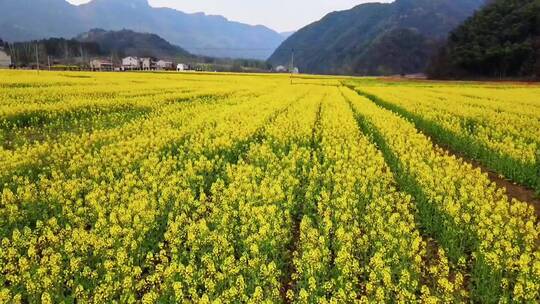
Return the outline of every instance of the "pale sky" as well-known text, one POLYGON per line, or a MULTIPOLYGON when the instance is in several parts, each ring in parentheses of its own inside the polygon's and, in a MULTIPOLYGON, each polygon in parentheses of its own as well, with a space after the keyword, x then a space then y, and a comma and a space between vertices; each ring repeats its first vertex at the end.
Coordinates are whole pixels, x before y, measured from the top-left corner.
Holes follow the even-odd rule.
MULTIPOLYGON (((391 0, 149 0, 150 4, 155 7, 170 7, 187 13, 202 12, 209 14, 222 15, 231 20, 255 25, 262 24, 280 32, 297 30, 306 25, 319 19, 328 13, 334 11, 348 9, 359 4, 369 2, 391 2, 391 0)), ((89 2, 89 0, 67 0, 74 4, 78 4, 89 2)))

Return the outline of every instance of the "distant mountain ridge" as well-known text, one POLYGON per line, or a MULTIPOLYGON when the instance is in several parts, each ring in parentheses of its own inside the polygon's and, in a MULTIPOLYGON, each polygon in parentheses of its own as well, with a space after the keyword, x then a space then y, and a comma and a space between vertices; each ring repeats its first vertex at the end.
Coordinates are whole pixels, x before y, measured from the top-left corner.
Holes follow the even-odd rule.
MULTIPOLYGON (((50 38, 28 42, 19 42, 11 43, 7 48, 13 57, 15 63, 19 66, 30 66, 36 63, 36 55, 34 51, 38 50, 41 63, 46 65, 52 62, 53 64, 86 66, 91 59, 100 58, 113 58, 118 62, 126 56, 149 57, 174 61, 195 62, 202 57, 193 55, 180 47, 172 44, 155 34, 145 33, 138 33, 130 30, 112 31, 107 31, 100 29, 93 29, 74 38, 67 39, 63 38, 50 38)), ((207 61, 213 61, 213 58, 203 57, 207 61)))
POLYGON ((63 38, 50 38, 23 42, 5 43, 0 38, 0 47, 5 46, 8 53, 12 55, 13 61, 18 67, 30 67, 35 65, 38 57, 42 66, 48 65, 66 67, 64 66, 87 68, 90 60, 100 58, 112 59, 117 66, 123 58, 128 56, 143 57, 149 57, 188 64, 197 70, 206 71, 237 72, 261 72, 268 71, 271 67, 264 61, 253 59, 240 59, 220 58, 196 55, 191 54, 182 48, 170 43, 156 34, 135 32, 131 30, 109 31, 101 29, 93 29, 74 38, 67 39, 63 38), (39 56, 35 56, 37 49, 39 56))
POLYGON ((296 32, 294 31, 289 31, 285 32, 280 32, 280 35, 285 38, 287 38, 294 34, 296 32))
POLYGON ((376 75, 403 74, 423 72, 431 57, 450 31, 456 27, 483 5, 485 0, 398 0, 391 3, 368 3, 359 5, 349 10, 330 13, 322 19, 303 28, 292 35, 272 54, 268 61, 275 66, 288 64, 293 50, 295 54, 295 64, 301 71, 310 73, 376 75))
POLYGON ((192 53, 210 56, 222 57, 266 59, 284 39, 280 34, 264 26, 254 26, 231 21, 221 16, 206 15, 202 13, 189 14, 168 8, 155 8, 150 6, 147 0, 94 0, 82 5, 73 5, 64 0, 0 0, 0 34, 3 39, 9 41, 25 41, 53 37, 71 38, 83 32, 96 28, 101 28, 107 30, 116 30, 129 29, 137 32, 154 33, 172 43, 180 46, 192 53))

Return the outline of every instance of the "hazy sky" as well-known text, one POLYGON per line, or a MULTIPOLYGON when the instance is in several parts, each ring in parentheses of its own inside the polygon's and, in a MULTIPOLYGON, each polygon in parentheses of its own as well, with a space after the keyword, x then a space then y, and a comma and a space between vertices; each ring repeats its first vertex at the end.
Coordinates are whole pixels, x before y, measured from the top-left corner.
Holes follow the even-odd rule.
MULTIPOLYGON (((331 11, 347 9, 359 4, 369 2, 392 2, 389 0, 149 0, 150 5, 158 7, 171 7, 186 12, 204 12, 208 14, 217 14, 222 15, 231 20, 238 21, 250 24, 262 24, 280 32, 287 31, 296 30, 320 18, 331 11)), ((89 2, 89 0, 67 0, 72 3, 77 4, 89 2)))

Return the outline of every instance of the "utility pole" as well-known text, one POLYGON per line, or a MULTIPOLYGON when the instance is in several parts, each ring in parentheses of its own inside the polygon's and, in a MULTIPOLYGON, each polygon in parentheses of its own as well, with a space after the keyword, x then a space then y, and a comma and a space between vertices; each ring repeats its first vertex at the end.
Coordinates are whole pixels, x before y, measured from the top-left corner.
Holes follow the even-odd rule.
POLYGON ((39 73, 40 67, 39 62, 39 58, 38 45, 37 42, 35 46, 36 54, 36 58, 37 70, 38 75, 39 73))
POLYGON ((47 56, 48 65, 48 69, 50 72, 51 69, 50 56, 47 56))
POLYGON ((290 77, 290 83, 292 86, 293 82, 294 65, 294 49, 292 49, 291 52, 291 57, 290 74, 291 72, 290 77))

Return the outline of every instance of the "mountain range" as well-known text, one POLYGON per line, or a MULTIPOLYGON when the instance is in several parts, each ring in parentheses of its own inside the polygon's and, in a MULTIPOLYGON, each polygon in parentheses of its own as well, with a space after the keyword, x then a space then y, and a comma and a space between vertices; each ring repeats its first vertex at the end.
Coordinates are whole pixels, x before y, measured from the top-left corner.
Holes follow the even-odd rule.
POLYGON ((63 38, 49 38, 24 42, 4 43, 0 38, 0 48, 4 47, 7 52, 12 57, 13 63, 20 67, 30 67, 35 65, 38 57, 42 66, 46 66, 50 64, 54 67, 77 66, 87 69, 90 59, 103 58, 112 59, 115 64, 119 64, 121 59, 127 56, 150 57, 188 64, 193 68, 202 71, 239 72, 261 72, 268 71, 271 67, 265 61, 253 59, 231 58, 222 58, 194 55, 180 47, 170 43, 156 34, 140 33, 131 30, 109 31, 101 29, 93 29, 74 38, 67 39, 63 38), (35 55, 37 50, 39 56, 35 55))
POLYGON ((274 65, 288 65, 293 49, 295 64, 302 72, 332 74, 381 75, 418 73, 424 71, 430 59, 444 42, 449 32, 460 24, 484 4, 485 0, 397 0, 391 3, 369 3, 359 5, 349 10, 330 13, 322 19, 301 29, 289 37, 272 55, 268 61, 274 65))
POLYGON ((262 25, 254 26, 228 20, 222 16, 208 15, 201 13, 188 14, 180 11, 168 8, 155 8, 150 6, 147 0, 93 0, 88 3, 80 5, 73 5, 64 0, 0 0, 0 34, 3 39, 9 41, 24 41, 54 37, 71 38, 95 28, 101 28, 107 30, 117 30, 128 29, 138 32, 157 34, 173 44, 178 45, 192 53, 209 56, 220 57, 266 59, 280 44, 286 38, 280 34, 262 25))
POLYGON ((75 38, 51 38, 22 42, 9 43, 6 48, 12 57, 14 63, 20 66, 31 66, 36 63, 36 58, 40 58, 42 64, 48 65, 50 63, 62 65, 87 65, 90 59, 99 58, 113 58, 117 62, 126 56, 147 57, 193 63, 202 60, 214 62, 218 59, 193 55, 180 47, 172 44, 155 34, 143 33, 138 33, 131 30, 107 31, 100 29, 93 29, 88 32, 79 35, 75 38), (38 50, 39 57, 35 55, 38 50))

